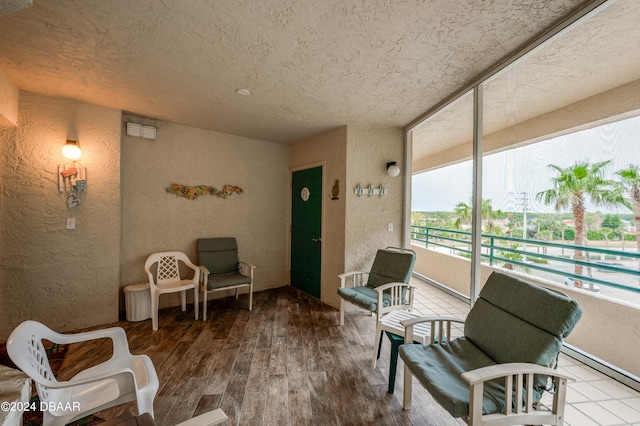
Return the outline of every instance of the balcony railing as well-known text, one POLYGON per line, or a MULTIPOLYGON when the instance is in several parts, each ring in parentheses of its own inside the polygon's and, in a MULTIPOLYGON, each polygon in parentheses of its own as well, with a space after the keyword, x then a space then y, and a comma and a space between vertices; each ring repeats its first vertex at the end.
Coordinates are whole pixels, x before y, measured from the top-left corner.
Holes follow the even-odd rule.
MULTIPOLYGON (((500 264, 504 267, 512 268, 518 266, 527 271, 531 269, 564 277, 565 285, 569 279, 582 281, 593 290, 595 284, 628 291, 640 294, 640 270, 625 267, 621 261, 636 265, 640 258, 640 253, 596 247, 584 246, 487 234, 482 234, 482 249, 481 258, 490 265, 500 264), (589 275, 592 268, 601 272, 618 273, 615 280, 589 275), (585 259, 575 259, 571 256, 563 254, 566 250, 572 253, 577 250, 582 251, 585 259), (587 271, 587 275, 575 273, 571 265, 581 265, 587 271)), ((425 247, 450 249, 454 254, 465 256, 471 255, 471 232, 458 230, 411 225, 411 239, 414 244, 424 243, 425 247)))

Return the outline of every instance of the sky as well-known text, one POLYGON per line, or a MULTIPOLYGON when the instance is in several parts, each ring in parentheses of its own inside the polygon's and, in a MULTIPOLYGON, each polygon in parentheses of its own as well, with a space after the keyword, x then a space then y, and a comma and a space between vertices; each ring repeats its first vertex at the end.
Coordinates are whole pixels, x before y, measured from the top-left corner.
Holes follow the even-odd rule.
MULTIPOLYGON (((562 167, 568 167, 579 161, 597 162, 611 160, 611 164, 605 169, 605 178, 613 179, 615 171, 628 167, 631 163, 640 165, 640 116, 609 124, 486 156, 483 162, 483 198, 491 200, 493 208, 508 212, 522 212, 522 192, 527 194, 529 211, 537 213, 555 213, 554 208, 534 199, 537 193, 552 188, 552 179, 557 173, 547 166, 552 164, 562 167)), ((412 211, 453 211, 456 204, 461 201, 469 204, 472 193, 472 161, 464 162, 412 176, 412 211)), ((624 214, 632 212, 624 207, 597 207, 587 202, 587 211, 624 214)))

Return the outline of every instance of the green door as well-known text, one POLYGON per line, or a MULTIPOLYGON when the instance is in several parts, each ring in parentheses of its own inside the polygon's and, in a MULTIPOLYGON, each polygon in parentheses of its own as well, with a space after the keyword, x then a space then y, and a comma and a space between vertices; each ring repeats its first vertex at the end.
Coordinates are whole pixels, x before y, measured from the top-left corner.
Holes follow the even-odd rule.
POLYGON ((292 179, 291 269, 291 285, 296 288, 316 298, 320 298, 321 260, 321 229, 322 207, 322 166, 310 169, 294 172, 292 179))

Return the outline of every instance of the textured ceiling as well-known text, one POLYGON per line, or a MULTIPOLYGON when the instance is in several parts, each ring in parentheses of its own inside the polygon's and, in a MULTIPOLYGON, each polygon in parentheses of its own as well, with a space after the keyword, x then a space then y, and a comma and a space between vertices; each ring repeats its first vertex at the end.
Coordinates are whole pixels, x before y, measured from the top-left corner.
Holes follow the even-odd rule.
MULTIPOLYGON (((619 0, 605 4, 600 11, 504 70, 484 85, 484 134, 489 134, 609 90, 640 79, 640 2, 636 0, 619 0)), ((415 161, 444 150, 470 142, 473 132, 473 96, 471 92, 415 128, 413 157, 415 161)), ((467 147, 468 157, 471 157, 471 148, 467 147)))
POLYGON ((514 0, 504 1, 468 0, 321 0, 34 0, 33 6, 0 17, 0 72, 21 89, 55 97, 71 98, 181 124, 270 141, 289 143, 339 125, 403 126, 576 7, 582 0, 514 0), (248 88, 252 95, 243 98, 234 92, 239 88, 248 88))

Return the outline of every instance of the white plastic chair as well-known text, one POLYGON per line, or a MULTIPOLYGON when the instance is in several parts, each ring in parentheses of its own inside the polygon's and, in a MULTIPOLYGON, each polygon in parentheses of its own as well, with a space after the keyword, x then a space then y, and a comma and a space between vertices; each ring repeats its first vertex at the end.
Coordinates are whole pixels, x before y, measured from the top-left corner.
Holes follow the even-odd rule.
POLYGON ((159 387, 159 381, 151 359, 145 355, 132 355, 129 351, 128 341, 124 330, 117 327, 74 334, 60 334, 35 321, 25 321, 14 330, 7 341, 7 351, 12 361, 35 382, 40 401, 46 404, 49 409, 43 411, 43 425, 48 426, 63 425, 101 410, 135 400, 140 414, 148 413, 153 417, 153 402, 159 387), (43 343, 43 339, 60 344, 69 344, 102 338, 110 338, 113 344, 113 354, 110 359, 80 372, 67 381, 58 381, 51 370, 43 343))
POLYGON ((200 277, 200 270, 198 266, 194 265, 184 253, 174 251, 172 252, 163 252, 151 254, 147 259, 145 265, 145 269, 149 278, 151 298, 151 304, 152 326, 153 330, 158 330, 158 315, 159 295, 166 293, 171 293, 180 292, 182 311, 186 311, 186 290, 194 290, 194 303, 195 319, 198 320, 198 301, 199 297, 198 284, 200 277), (179 262, 182 262, 186 267, 191 269, 194 273, 192 278, 185 279, 181 278, 179 262), (157 265, 155 269, 155 274, 152 269, 153 265, 157 265))

